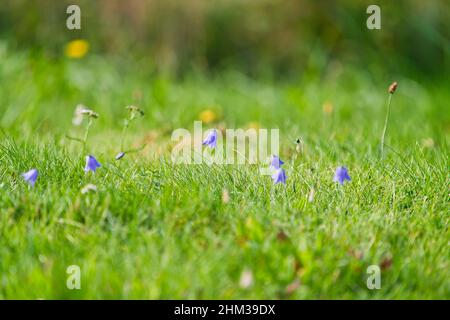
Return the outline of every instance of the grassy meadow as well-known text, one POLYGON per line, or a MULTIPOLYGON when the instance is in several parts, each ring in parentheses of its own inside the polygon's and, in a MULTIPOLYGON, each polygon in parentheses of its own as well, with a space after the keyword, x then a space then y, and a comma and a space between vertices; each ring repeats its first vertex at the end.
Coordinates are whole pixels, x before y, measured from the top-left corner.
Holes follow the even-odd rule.
POLYGON ((337 64, 323 72, 311 66, 300 79, 280 80, 252 78, 233 70, 209 75, 193 72, 176 79, 140 67, 139 60, 115 63, 114 59, 91 55, 82 60, 53 59, 26 51, 12 51, 2 44, 0 53, 0 298, 49 299, 345 299, 449 299, 449 163, 450 101, 449 82, 384 73, 372 74, 361 68, 337 64), (287 183, 274 185, 270 177, 258 174, 258 165, 175 165, 170 161, 172 131, 178 128, 193 130, 193 122, 201 119, 205 109, 215 116, 203 123, 203 128, 279 128, 281 142, 280 157, 285 163, 287 183), (80 102, 100 114, 91 127, 86 150, 66 136, 83 136, 84 127, 71 125, 75 107, 80 102), (131 124, 124 143, 132 149, 145 144, 145 148, 116 162, 127 105, 137 105, 145 111, 145 115, 131 124), (387 88, 394 79, 400 84, 393 97, 384 159, 380 158, 379 147, 388 96, 387 88), (69 290, 66 286, 68 265, 79 265, 81 270, 81 290, 69 290), (369 290, 366 284, 370 264, 381 267, 381 290, 369 290), (334 170, 342 164, 347 167, 352 180, 342 186, 333 181, 334 170), (103 166, 94 173, 84 173, 84 157, 92 153, 103 166), (33 189, 26 184, 20 174, 37 167, 39 176, 33 189), (97 191, 81 193, 86 184, 96 185, 97 191), (298 138, 303 142, 300 150, 295 143, 298 138))

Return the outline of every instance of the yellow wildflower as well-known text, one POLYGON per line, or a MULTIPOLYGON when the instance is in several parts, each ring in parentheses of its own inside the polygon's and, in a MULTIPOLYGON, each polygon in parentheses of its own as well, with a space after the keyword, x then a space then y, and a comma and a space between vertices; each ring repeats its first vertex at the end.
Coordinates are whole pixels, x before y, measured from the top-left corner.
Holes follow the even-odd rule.
POLYGON ((332 103, 328 101, 327 101, 323 104, 322 109, 323 107, 323 112, 328 115, 332 113, 334 108, 332 103))
POLYGON ((217 119, 217 115, 216 114, 213 110, 208 109, 203 111, 199 114, 199 116, 200 120, 205 123, 209 123, 213 122, 217 119))
POLYGON ((253 129, 260 129, 261 127, 260 123, 255 121, 252 121, 248 123, 247 126, 248 128, 253 129))
POLYGON ((65 49, 65 53, 67 57, 77 59, 82 58, 86 55, 89 50, 89 44, 86 40, 80 39, 76 40, 74 40, 69 42, 66 46, 65 49))
POLYGON ((431 138, 425 138, 427 139, 422 139, 422 146, 426 148, 430 148, 430 149, 434 147, 435 144, 433 139, 431 138))

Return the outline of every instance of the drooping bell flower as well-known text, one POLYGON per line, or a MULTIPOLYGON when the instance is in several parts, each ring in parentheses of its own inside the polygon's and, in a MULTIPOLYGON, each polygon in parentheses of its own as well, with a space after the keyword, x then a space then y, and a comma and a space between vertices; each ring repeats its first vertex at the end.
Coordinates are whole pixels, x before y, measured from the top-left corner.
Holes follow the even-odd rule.
POLYGON ((344 184, 345 180, 346 180, 350 181, 351 179, 348 173, 347 167, 341 166, 336 169, 335 174, 333 181, 336 182, 337 182, 342 185, 344 184))
POLYGON ((22 176, 27 183, 33 187, 37 179, 38 175, 38 170, 36 169, 32 169, 27 172, 22 174, 22 176))
POLYGON ((272 159, 270 167, 274 169, 279 169, 284 163, 278 156, 274 155, 273 154, 272 159))
POLYGON ((115 159, 118 160, 122 159, 125 155, 125 153, 124 152, 120 152, 116 155, 115 159))
POLYGON ((281 183, 285 184, 286 182, 286 175, 284 169, 280 168, 273 173, 271 177, 272 177, 274 184, 281 183))
POLYGON ((86 172, 90 171, 95 172, 97 168, 101 167, 101 164, 97 161, 95 157, 91 155, 87 155, 89 156, 86 156, 86 163, 84 171, 86 172))
POLYGON ((205 140, 204 140, 202 144, 205 145, 209 146, 209 148, 216 148, 217 142, 217 133, 216 129, 213 129, 207 136, 205 140))

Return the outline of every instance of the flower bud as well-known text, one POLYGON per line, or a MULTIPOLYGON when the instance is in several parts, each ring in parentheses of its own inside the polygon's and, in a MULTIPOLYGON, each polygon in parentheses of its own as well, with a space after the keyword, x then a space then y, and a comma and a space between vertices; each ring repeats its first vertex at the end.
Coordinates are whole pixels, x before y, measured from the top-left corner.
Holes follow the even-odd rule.
POLYGON ((393 82, 389 87, 389 90, 388 90, 390 94, 392 94, 396 91, 398 83, 397 85, 397 82, 393 82))

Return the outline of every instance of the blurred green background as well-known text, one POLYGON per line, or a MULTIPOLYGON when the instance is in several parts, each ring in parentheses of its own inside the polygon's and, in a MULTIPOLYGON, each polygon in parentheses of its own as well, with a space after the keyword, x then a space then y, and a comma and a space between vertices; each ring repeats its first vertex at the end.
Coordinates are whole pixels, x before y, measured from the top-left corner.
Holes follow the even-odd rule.
POLYGON ((267 298, 362 298, 449 298, 448 166, 450 137, 449 44, 449 1, 422 1, 215 0, 166 1, 111 0, 1 0, 0 7, 0 231, 0 298, 267 298), (270 177, 259 175, 257 166, 174 166, 168 160, 174 144, 170 133, 176 128, 192 129, 194 120, 202 120, 205 128, 280 128, 280 157, 286 162, 287 186, 273 185, 270 177), (88 148, 103 166, 94 176, 83 172, 84 149, 66 136, 83 137, 85 127, 72 125, 75 106, 82 103, 100 114, 89 132, 88 148), (142 108, 146 115, 129 127, 124 145, 147 148, 118 162, 113 159, 119 151, 124 118, 131 103, 142 108), (378 150, 386 112, 388 85, 398 80, 386 138, 386 158, 380 159, 378 150), (82 292, 66 290, 66 266, 76 263, 83 269, 82 292), (383 268, 383 290, 367 290, 366 267, 377 263, 383 268), (66 29, 66 7, 72 3, 81 6, 81 31, 66 29), (372 3, 381 6, 381 30, 366 29, 367 9, 372 3), (331 182, 336 166, 347 165, 353 181, 341 187, 331 182), (19 174, 38 167, 40 176, 33 190, 27 186, 19 174), (238 282, 247 269, 253 273, 254 285, 243 289, 238 282), (96 184, 99 192, 84 194, 81 190, 89 183, 96 184), (67 54, 68 44, 75 45, 78 60, 67 54), (223 201, 223 190, 229 192, 229 200, 223 201), (294 142, 302 138, 301 152, 294 142))
POLYGON ((442 0, 375 1, 345 0, 341 1, 281 0, 194 0, 188 1, 166 0, 127 0, 70 1, 48 0, 33 1, 27 0, 3 0, 0 6, 0 36, 13 49, 32 49, 34 54, 43 54, 52 59, 62 59, 63 46, 71 40, 78 38, 87 39, 91 46, 91 53, 110 55, 125 60, 138 60, 140 65, 165 74, 180 76, 192 71, 215 72, 232 68, 249 75, 282 78, 314 74, 322 75, 331 69, 344 68, 349 65, 362 67, 370 73, 399 73, 413 77, 441 77, 448 73, 450 15, 449 2, 442 0), (66 29, 66 7, 74 3, 81 7, 82 30, 76 31, 66 29), (366 7, 374 3, 381 7, 381 30, 367 30, 366 25, 366 7))

